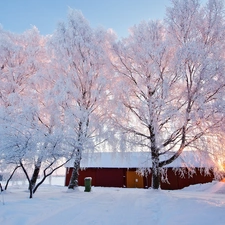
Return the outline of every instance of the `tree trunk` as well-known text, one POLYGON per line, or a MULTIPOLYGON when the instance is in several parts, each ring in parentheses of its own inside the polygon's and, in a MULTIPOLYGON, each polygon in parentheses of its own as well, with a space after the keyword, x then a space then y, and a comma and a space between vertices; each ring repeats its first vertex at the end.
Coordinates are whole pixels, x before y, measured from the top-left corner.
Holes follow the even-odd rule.
POLYGON ((30 183, 31 186, 28 188, 32 188, 30 189, 33 190, 36 184, 39 174, 41 166, 42 160, 41 158, 38 158, 36 163, 35 166, 32 177, 30 183))
POLYGON ((76 156, 76 158, 74 162, 74 165, 72 173, 70 180, 70 182, 68 188, 69 189, 76 189, 74 188, 78 187, 78 181, 79 173, 80 165, 81 157, 81 153, 80 149, 77 149, 76 156))
MULTIPOLYGON (((151 148, 152 166, 152 188, 155 189, 159 189, 160 185, 160 181, 159 158, 159 149, 157 148, 155 134, 154 126, 152 125, 149 126, 150 136, 151 148)), ((150 123, 153 124, 153 123, 154 122, 150 123)))
POLYGON ((159 158, 155 157, 157 158, 152 158, 152 188, 155 189, 159 189, 160 185, 160 179, 159 164, 159 158))
POLYGON ((79 175, 80 163, 80 158, 77 158, 74 162, 74 166, 71 177, 70 182, 68 188, 69 189, 76 189, 74 188, 78 187, 78 179, 79 175))
POLYGON ((4 189, 7 190, 8 185, 10 180, 11 180, 13 176, 16 171, 20 166, 18 166, 20 165, 16 166, 10 176, 7 181, 4 189))
POLYGON ((24 172, 29 184, 29 190, 30 194, 29 198, 32 198, 33 196, 33 192, 31 188, 31 181, 27 172, 22 162, 21 160, 20 165, 23 171, 24 172))

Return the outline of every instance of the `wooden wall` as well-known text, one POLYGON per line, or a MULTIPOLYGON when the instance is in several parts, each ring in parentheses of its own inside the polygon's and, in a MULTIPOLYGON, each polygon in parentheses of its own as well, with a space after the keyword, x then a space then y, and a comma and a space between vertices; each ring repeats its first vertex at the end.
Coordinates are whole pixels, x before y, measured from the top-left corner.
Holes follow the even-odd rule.
MULTIPOLYGON (((84 186, 84 177, 92 177, 92 186, 115 187, 141 188, 147 188, 151 187, 151 174, 145 177, 138 175, 135 168, 131 169, 121 168, 88 168, 80 171, 78 182, 80 186, 84 186)), ((214 177, 212 172, 209 176, 205 176, 201 172, 201 168, 195 168, 196 172, 193 176, 188 176, 186 168, 186 174, 183 178, 178 175, 178 173, 175 173, 172 168, 168 168, 167 175, 169 183, 165 183, 161 182, 161 189, 170 190, 182 189, 183 188, 193 184, 202 183, 212 182, 214 177)), ((72 172, 72 168, 67 168, 66 173, 65 186, 68 186, 69 182, 72 172)))
MULTIPOLYGON (((84 169, 80 170, 79 174, 78 183, 80 186, 84 186, 84 178, 87 177, 92 177, 92 186, 114 187, 124 187, 126 184, 126 172, 124 169, 114 168, 86 168, 88 169, 84 169)), ((69 181, 72 174, 72 168, 67 168, 66 173, 65 186, 67 186, 69 185, 69 181)))

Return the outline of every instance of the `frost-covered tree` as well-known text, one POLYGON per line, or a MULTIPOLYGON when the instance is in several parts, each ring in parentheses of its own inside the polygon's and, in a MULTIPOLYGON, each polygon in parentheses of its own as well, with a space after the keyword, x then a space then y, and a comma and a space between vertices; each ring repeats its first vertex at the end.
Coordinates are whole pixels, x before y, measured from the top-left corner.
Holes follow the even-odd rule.
POLYGON ((60 119, 60 113, 57 109, 57 103, 56 99, 51 93, 51 89, 54 85, 48 77, 49 61, 46 50, 46 38, 42 37, 36 27, 21 34, 14 34, 1 30, 0 47, 1 51, 0 55, 2 64, 0 74, 0 81, 1 85, 0 96, 0 113, 1 129, 0 127, 1 143, 0 149, 1 153, 1 159, 4 159, 5 163, 13 164, 22 168, 29 182, 30 198, 43 181, 57 169, 62 166, 71 158, 72 154, 64 137, 65 131, 65 124, 61 123, 60 119), (37 185, 36 183, 41 167, 43 171, 43 177, 37 185))
POLYGON ((115 56, 112 60, 117 76, 117 94, 118 109, 114 119, 119 128, 123 130, 132 141, 133 145, 141 147, 145 150, 149 151, 151 160, 148 166, 152 167, 152 187, 157 190, 160 185, 160 177, 163 172, 163 167, 178 158, 184 149, 205 151, 209 154, 216 154, 217 146, 209 145, 209 141, 219 135, 221 127, 224 122, 224 98, 225 72, 224 45, 224 8, 221 1, 209 0, 205 7, 201 7, 198 0, 173 0, 171 7, 167 9, 167 15, 166 22, 154 21, 144 22, 132 28, 130 36, 114 45, 115 56))
POLYGON ((35 102, 33 85, 35 82, 35 76, 39 68, 39 63, 37 62, 37 58, 43 56, 40 50, 40 41, 36 41, 40 36, 37 29, 35 27, 22 34, 15 34, 1 30, 1 36, 0 45, 1 51, 0 55, 2 64, 0 74, 1 89, 0 93, 1 121, 1 129, 0 129, 2 140, 1 150, 3 158, 8 162, 17 164, 20 166, 24 164, 32 155, 30 152, 30 148, 36 150, 33 138, 33 133, 37 133, 32 129, 33 125, 32 122, 34 113, 36 108, 34 102, 35 102))
POLYGON ((176 62, 175 70, 181 77, 184 81, 186 102, 187 103, 186 116, 188 122, 188 129, 191 133, 201 137, 196 141, 195 148, 207 150, 214 157, 222 156, 219 149, 223 146, 223 142, 221 136, 223 128, 224 118, 224 90, 225 85, 224 66, 224 50, 225 44, 224 39, 225 31, 224 2, 220 0, 209 0, 205 6, 201 7, 198 1, 173 1, 174 7, 168 9, 167 19, 170 38, 174 41, 173 44, 177 46, 175 64, 176 62))
POLYGON ((78 186, 78 173, 80 166, 80 162, 82 158, 82 152, 92 152, 98 144, 105 140, 104 134, 106 133, 106 121, 107 109, 105 106, 109 93, 109 87, 111 79, 109 69, 109 65, 106 50, 109 43, 107 40, 112 36, 102 29, 93 30, 80 12, 70 9, 67 22, 59 24, 49 43, 50 49, 53 55, 52 66, 53 79, 55 79, 55 85, 54 92, 57 96, 60 109, 64 114, 61 118, 68 127, 67 133, 71 146, 74 146, 75 151, 74 162, 74 167, 69 185, 69 189, 73 189, 78 186))

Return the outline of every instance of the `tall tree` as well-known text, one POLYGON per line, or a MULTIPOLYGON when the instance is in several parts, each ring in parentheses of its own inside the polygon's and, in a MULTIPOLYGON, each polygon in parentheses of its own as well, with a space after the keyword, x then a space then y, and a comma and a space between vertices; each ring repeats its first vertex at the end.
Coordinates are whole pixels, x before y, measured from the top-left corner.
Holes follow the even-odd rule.
POLYGON ((60 23, 49 44, 54 56, 53 63, 54 68, 53 73, 56 80, 55 93, 57 93, 60 108, 63 112, 62 120, 68 125, 67 134, 71 141, 71 145, 75 146, 74 167, 69 185, 69 189, 73 189, 78 186, 78 175, 83 151, 89 152, 95 149, 96 145, 104 141, 104 123, 107 111, 104 107, 108 97, 109 91, 109 83, 111 79, 108 68, 108 62, 106 53, 107 41, 110 34, 101 29, 95 30, 91 28, 89 24, 80 12, 71 9, 68 14, 68 19, 66 23, 60 23))
POLYGON ((160 176, 163 172, 163 167, 178 158, 184 149, 200 149, 212 154, 213 150, 207 144, 209 139, 217 135, 224 121, 224 83, 224 58, 223 54, 224 40, 220 37, 224 36, 224 22, 222 1, 209 1, 205 8, 201 7, 197 0, 173 0, 171 8, 167 8, 167 23, 156 21, 143 22, 132 28, 130 36, 115 45, 114 50, 115 56, 112 61, 118 77, 118 86, 116 90, 121 90, 117 98, 119 116, 115 116, 115 121, 127 134, 131 138, 131 133, 136 140, 132 142, 150 152, 152 168, 152 187, 157 190, 160 185, 160 176))
POLYGON ((39 68, 39 64, 36 59, 42 55, 40 49, 40 36, 38 31, 35 27, 32 29, 27 31, 22 34, 15 34, 1 30, 1 40, 0 45, 1 51, 0 55, 2 64, 0 73, 1 91, 0 96, 1 118, 1 137, 3 137, 3 144, 1 148, 3 155, 9 162, 13 162, 21 166, 25 161, 27 164, 28 155, 31 156, 30 149, 36 149, 33 139, 32 117, 36 109, 35 103, 33 105, 35 91, 33 88, 33 84, 35 81, 35 77, 39 68))
POLYGON ((65 124, 61 123, 60 117, 60 113, 57 109, 57 102, 55 96, 52 95, 51 90, 54 84, 48 76, 48 63, 46 51, 46 38, 42 37, 36 27, 21 34, 15 34, 1 30, 1 36, 0 45, 1 51, 0 56, 4 65, 1 66, 0 77, 1 88, 0 93, 0 116, 1 126, 0 130, 1 140, 1 158, 4 158, 6 162, 22 168, 29 182, 30 198, 43 181, 57 169, 65 164, 71 157, 72 153, 68 153, 70 149, 64 137, 65 131, 65 124), (43 179, 36 185, 37 179, 42 165, 43 171, 43 179), (33 168, 33 174, 31 171, 33 168))

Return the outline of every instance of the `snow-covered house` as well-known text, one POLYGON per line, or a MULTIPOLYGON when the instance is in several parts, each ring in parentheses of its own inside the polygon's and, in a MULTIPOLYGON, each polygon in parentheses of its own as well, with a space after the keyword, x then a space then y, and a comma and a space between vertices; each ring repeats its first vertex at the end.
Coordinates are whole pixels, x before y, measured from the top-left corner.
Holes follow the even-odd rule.
MULTIPOLYGON (((150 173, 151 164, 150 153, 119 153, 105 152, 103 153, 95 153, 90 157, 85 158, 85 155, 81 162, 81 169, 79 175, 79 185, 84 186, 84 177, 92 177, 92 186, 117 187, 140 188, 146 188, 151 187, 151 171, 150 173), (141 168, 149 168, 149 173, 144 173, 144 169, 141 168)), ((172 163, 166 166, 162 175, 161 184, 161 189, 166 189, 171 190, 183 188, 192 184, 211 182, 214 178, 212 171, 214 164, 208 155, 199 155, 199 153, 191 151, 183 152, 182 155, 172 163)), ((68 163, 66 167, 66 173, 65 186, 68 186, 72 171, 72 164, 68 163)))

